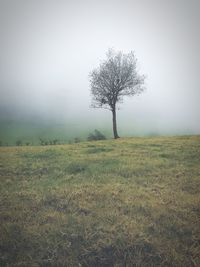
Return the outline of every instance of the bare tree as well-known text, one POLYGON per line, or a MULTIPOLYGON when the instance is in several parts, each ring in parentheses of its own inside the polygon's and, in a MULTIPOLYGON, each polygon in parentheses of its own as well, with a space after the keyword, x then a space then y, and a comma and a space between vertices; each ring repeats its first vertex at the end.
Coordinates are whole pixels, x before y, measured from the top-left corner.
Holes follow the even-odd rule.
POLYGON ((93 97, 92 102, 92 107, 99 108, 104 108, 109 109, 112 113, 113 130, 114 138, 119 138, 117 131, 117 127, 116 114, 117 103, 122 103, 124 96, 132 96, 140 94, 144 91, 144 81, 145 77, 138 74, 136 67, 137 60, 133 52, 126 54, 109 49, 107 55, 107 59, 101 63, 99 67, 93 70, 90 74, 90 78, 91 92, 93 97))

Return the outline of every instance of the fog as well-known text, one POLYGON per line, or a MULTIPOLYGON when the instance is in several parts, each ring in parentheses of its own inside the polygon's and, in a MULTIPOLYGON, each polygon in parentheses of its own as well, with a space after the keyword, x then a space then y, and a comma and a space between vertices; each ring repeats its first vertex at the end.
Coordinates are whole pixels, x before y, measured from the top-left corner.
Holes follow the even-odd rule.
POLYGON ((77 129, 111 129, 111 115, 109 111, 90 108, 91 100, 89 79, 88 75, 92 69, 96 68, 104 58, 109 47, 126 52, 134 51, 138 60, 138 73, 147 75, 145 85, 147 90, 142 95, 129 98, 125 98, 117 113, 118 119, 119 135, 171 134, 200 134, 200 94, 199 81, 200 59, 200 36, 199 32, 200 20, 200 0, 168 0, 120 0, 62 0, 49 1, 39 0, 0 0, 0 100, 1 120, 11 119, 20 121, 26 118, 29 122, 33 119, 51 122, 56 122, 77 129))

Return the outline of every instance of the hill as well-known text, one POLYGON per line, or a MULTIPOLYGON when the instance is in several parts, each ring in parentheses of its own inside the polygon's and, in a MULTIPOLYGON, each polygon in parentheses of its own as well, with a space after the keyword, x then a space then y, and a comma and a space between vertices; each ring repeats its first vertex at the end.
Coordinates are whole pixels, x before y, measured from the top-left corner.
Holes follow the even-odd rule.
POLYGON ((88 267, 177 266, 200 266, 200 136, 183 136, 179 137, 129 138, 124 139, 88 142, 65 145, 37 147, 0 147, 0 176, 1 180, 0 195, 0 266, 61 267, 88 267))

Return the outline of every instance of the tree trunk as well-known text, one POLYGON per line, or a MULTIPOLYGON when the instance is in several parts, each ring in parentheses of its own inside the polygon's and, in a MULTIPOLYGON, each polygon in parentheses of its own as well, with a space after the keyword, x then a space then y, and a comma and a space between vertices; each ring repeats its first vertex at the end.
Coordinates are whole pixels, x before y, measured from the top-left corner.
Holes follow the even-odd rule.
POLYGON ((116 109, 115 106, 112 110, 112 114, 113 128, 113 134, 115 139, 119 138, 117 131, 117 127, 116 116, 116 109))

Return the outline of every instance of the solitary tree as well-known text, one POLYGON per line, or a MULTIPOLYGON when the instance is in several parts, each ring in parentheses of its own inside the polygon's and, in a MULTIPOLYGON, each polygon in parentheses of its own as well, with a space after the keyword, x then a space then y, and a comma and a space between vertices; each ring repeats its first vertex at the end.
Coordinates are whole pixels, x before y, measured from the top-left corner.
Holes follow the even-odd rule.
POLYGON ((93 70, 90 74, 90 78, 91 92, 93 97, 92 102, 92 107, 109 109, 112 113, 113 130, 114 138, 119 138, 117 130, 116 111, 117 103, 122 103, 124 96, 132 96, 140 94, 144 91, 144 81, 145 77, 143 75, 139 75, 136 68, 137 59, 135 57, 134 53, 132 52, 125 54, 121 52, 116 52, 110 49, 107 54, 107 59, 101 63, 99 67, 93 70))

